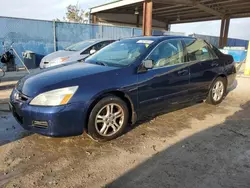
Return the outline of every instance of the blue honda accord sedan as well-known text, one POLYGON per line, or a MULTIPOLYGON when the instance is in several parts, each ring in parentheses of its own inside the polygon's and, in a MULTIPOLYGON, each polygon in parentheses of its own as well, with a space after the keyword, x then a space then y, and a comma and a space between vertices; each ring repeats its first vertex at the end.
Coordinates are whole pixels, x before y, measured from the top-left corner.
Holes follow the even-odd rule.
POLYGON ((139 118, 158 111, 163 108, 169 108, 173 105, 178 105, 190 101, 199 101, 205 99, 207 103, 215 105, 220 103, 235 79, 236 71, 232 56, 223 54, 213 46, 202 40, 188 37, 168 36, 154 36, 150 37, 139 37, 120 40, 109 45, 90 57, 86 59, 84 63, 76 63, 71 65, 48 69, 25 77, 18 82, 10 97, 10 107, 16 120, 26 129, 39 134, 50 136, 70 136, 79 135, 86 131, 94 140, 105 141, 113 139, 121 135, 128 124, 133 123, 139 118))

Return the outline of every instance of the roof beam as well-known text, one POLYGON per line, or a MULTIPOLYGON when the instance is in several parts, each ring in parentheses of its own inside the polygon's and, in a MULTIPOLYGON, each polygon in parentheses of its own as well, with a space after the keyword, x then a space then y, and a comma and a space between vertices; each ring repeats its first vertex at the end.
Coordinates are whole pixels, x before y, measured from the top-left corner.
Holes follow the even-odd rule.
POLYGON ((193 10, 196 8, 194 7, 190 7, 188 6, 186 7, 179 8, 175 9, 177 8, 172 8, 172 9, 165 11, 167 10, 163 11, 161 11, 157 12, 159 11, 154 11, 153 14, 157 14, 157 15, 161 14, 165 14, 174 12, 175 13, 185 11, 193 10))
POLYGON ((154 8, 153 11, 161 11, 170 10, 174 8, 181 8, 184 6, 182 5, 177 5, 175 6, 164 7, 158 8, 154 8))
POLYGON ((233 14, 231 18, 237 18, 250 17, 250 12, 244 12, 246 13, 241 13, 233 14))
POLYGON ((206 12, 219 17, 222 18, 223 16, 223 14, 218 11, 215 10, 209 7, 204 5, 204 4, 197 3, 196 6, 198 8, 204 11, 205 12, 206 12))
POLYGON ((193 1, 191 0, 166 0, 168 1, 164 0, 154 0, 155 3, 158 3, 170 5, 182 5, 180 4, 184 5, 188 5, 193 4, 193 1))
POLYGON ((196 9, 188 11, 181 11, 181 13, 176 11, 174 12, 159 14, 157 14, 157 16, 162 17, 162 16, 166 17, 171 16, 182 16, 184 14, 188 14, 203 13, 204 15, 204 12, 199 10, 199 9, 194 10, 196 9))
POLYGON ((178 21, 176 20, 175 22, 174 20, 170 21, 169 20, 169 24, 174 24, 189 23, 193 22, 206 21, 217 20, 219 19, 215 16, 210 16, 212 17, 207 17, 195 18, 195 19, 193 18, 185 19, 178 21))
POLYGON ((229 15, 233 14, 238 11, 242 12, 246 11, 250 12, 250 6, 234 6, 236 7, 226 8, 226 11, 229 15))
POLYGON ((235 5, 243 3, 247 3, 249 2, 242 0, 244 1, 240 0, 230 0, 228 1, 218 1, 210 3, 207 4, 212 5, 223 5, 221 4, 225 5, 225 6, 234 4, 235 5))
POLYGON ((112 9, 125 6, 130 5, 136 4, 137 3, 144 2, 144 0, 123 0, 121 1, 117 1, 113 2, 103 5, 91 8, 90 12, 91 14, 103 11, 112 9))
POLYGON ((161 0, 155 0, 156 3, 160 3, 176 5, 185 5, 193 7, 196 7, 203 11, 216 16, 220 18, 222 18, 224 15, 220 12, 214 9, 209 7, 204 4, 199 3, 197 0, 167 0, 169 1, 161 0))
MULTIPOLYGON (((206 17, 210 17, 210 15, 206 13, 203 12, 201 13, 190 14, 190 13, 183 14, 179 17, 180 20, 184 20, 187 19, 192 18, 196 17, 194 18, 206 17)), ((172 16, 161 17, 164 18, 171 20, 175 20, 179 21, 177 19, 178 17, 175 15, 170 15, 172 16)))

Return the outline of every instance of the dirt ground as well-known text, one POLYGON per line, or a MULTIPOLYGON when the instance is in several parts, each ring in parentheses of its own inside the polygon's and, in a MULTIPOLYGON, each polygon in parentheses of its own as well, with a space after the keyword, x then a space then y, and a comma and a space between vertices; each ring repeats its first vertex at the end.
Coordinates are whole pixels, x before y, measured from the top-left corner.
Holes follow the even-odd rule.
POLYGON ((154 119, 139 123, 120 138, 106 143, 98 143, 91 140, 85 135, 67 138, 50 138, 27 132, 18 125, 7 110, 0 110, 0 187, 58 187, 62 188, 77 187, 166 187, 195 188, 250 187, 250 84, 250 77, 238 76, 235 84, 236 88, 228 94, 222 104, 216 106, 212 106, 205 103, 201 103, 158 116, 154 119))

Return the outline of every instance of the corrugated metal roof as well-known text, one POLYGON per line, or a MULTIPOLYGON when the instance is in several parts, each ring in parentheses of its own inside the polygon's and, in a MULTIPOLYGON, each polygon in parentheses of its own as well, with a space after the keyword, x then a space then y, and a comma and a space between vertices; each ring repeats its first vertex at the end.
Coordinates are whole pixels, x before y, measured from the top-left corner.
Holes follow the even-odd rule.
MULTIPOLYGON (((225 16, 229 16, 232 18, 237 18, 250 17, 250 0, 195 0, 197 1, 189 0, 153 0, 153 18, 160 21, 171 24, 192 22, 201 21, 218 20, 225 16)), ((93 13, 97 13, 102 12, 102 13, 125 14, 134 14, 135 8, 137 8, 141 15, 143 11, 143 7, 142 5, 144 0, 125 0, 119 1, 112 2, 107 5, 101 5, 96 8, 92 8, 93 13)))

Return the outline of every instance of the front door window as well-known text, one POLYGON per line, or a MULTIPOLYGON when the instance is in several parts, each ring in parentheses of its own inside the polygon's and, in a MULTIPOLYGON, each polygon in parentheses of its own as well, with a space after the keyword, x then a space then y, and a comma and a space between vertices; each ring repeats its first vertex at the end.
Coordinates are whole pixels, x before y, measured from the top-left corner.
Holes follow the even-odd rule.
POLYGON ((182 45, 181 40, 171 39, 172 40, 168 40, 161 43, 154 49, 147 59, 153 60, 154 64, 154 68, 163 67, 179 64, 184 63, 184 54, 182 45))

